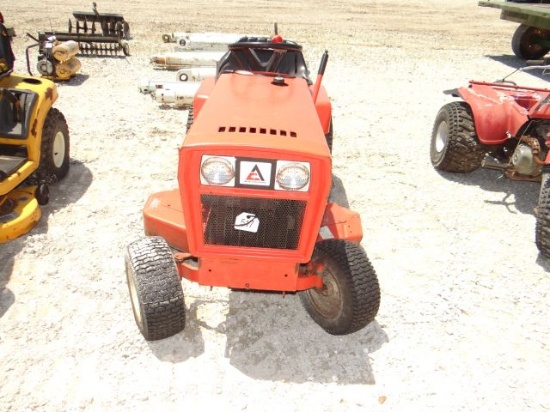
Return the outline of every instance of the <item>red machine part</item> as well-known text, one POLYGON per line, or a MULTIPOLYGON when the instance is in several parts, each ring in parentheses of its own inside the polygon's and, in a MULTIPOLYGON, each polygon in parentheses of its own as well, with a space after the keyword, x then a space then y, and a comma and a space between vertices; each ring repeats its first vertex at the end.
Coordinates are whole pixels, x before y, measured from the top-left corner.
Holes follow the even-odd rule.
POLYGON ((470 105, 474 118, 477 135, 482 144, 496 145, 504 143, 510 135, 515 136, 520 128, 530 118, 550 119, 550 106, 540 104, 550 97, 550 90, 548 89, 519 86, 507 83, 494 83, 471 81, 469 87, 458 88, 458 93, 463 100, 470 105))

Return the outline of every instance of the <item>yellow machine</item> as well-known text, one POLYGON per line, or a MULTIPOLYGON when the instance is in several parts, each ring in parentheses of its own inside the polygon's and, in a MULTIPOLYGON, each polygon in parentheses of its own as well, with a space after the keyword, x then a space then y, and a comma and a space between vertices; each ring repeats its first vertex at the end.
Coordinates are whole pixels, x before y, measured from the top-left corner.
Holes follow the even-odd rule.
POLYGON ((12 73, 14 57, 11 47, 11 38, 4 24, 0 21, 0 243, 14 239, 26 233, 33 228, 41 216, 40 205, 46 204, 49 199, 48 185, 64 177, 69 170, 69 130, 63 114, 52 106, 58 97, 57 88, 51 80, 12 73))

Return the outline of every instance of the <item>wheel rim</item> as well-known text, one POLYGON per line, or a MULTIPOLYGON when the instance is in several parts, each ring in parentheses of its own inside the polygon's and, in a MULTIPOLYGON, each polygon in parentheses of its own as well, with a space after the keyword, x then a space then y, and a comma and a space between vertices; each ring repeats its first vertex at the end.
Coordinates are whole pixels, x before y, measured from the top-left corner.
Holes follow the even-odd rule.
POLYGON ((65 143, 65 139, 64 134, 59 130, 54 137, 53 148, 53 160, 54 164, 57 168, 61 168, 63 164, 65 157, 65 149, 66 151, 65 143))
POLYGON ((336 279, 329 269, 325 268, 322 274, 323 284, 323 288, 309 290, 308 292, 312 305, 321 316, 328 319, 335 319, 342 310, 342 299, 341 292, 336 279))
POLYGON ((447 145, 448 141, 448 130, 447 123, 443 120, 439 125, 436 133, 435 140, 435 150, 439 153, 443 152, 443 151, 447 145))
POLYGON ((522 51, 526 56, 530 56, 533 58, 537 58, 546 54, 548 49, 543 46, 536 41, 539 39, 546 40, 548 36, 546 31, 541 29, 535 28, 531 28, 533 29, 528 31, 526 36, 522 40, 521 45, 522 51))
POLYGON ((126 271, 127 273, 127 278, 129 289, 132 306, 133 311, 136 321, 141 328, 142 325, 142 319, 141 312, 139 309, 139 302, 138 295, 135 283, 135 274, 132 265, 128 262, 126 271))

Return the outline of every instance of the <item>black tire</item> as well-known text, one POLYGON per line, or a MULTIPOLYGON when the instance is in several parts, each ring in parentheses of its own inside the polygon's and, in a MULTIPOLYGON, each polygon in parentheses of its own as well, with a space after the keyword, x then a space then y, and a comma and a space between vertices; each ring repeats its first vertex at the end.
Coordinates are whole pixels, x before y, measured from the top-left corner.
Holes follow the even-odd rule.
POLYGON ((443 106, 438 113, 435 120, 431 137, 430 154, 431 162, 435 169, 448 172, 471 172, 479 168, 486 153, 484 146, 478 141, 471 111, 469 106, 464 102, 453 102, 443 106))
POLYGON ((49 203, 49 188, 47 184, 41 183, 37 185, 35 192, 35 197, 39 205, 45 205, 49 203))
POLYGON ((188 133, 193 123, 194 119, 194 110, 192 105, 188 108, 188 112, 187 125, 186 124, 187 130, 186 128, 187 133, 188 133))
POLYGON ((181 282, 171 250, 163 238, 159 237, 148 237, 132 243, 128 246, 126 257, 126 274, 135 321, 145 339, 149 341, 164 339, 174 335, 183 330, 185 326, 185 315, 184 296, 181 282))
POLYGON ((331 116, 329 130, 327 134, 325 136, 327 144, 329 148, 331 154, 332 154, 333 146, 333 121, 331 116))
POLYGON ((524 60, 528 60, 539 59, 546 55, 550 50, 550 48, 544 46, 538 43, 541 40, 550 40, 550 31, 534 27, 528 26, 524 24, 520 24, 515 31, 512 38, 511 45, 513 53, 518 57, 524 60))
POLYGON ((312 263, 322 268, 322 276, 324 283, 323 289, 311 289, 300 292, 299 296, 304 307, 313 320, 327 332, 334 335, 344 335, 358 331, 373 321, 378 312, 380 304, 380 289, 376 274, 363 248, 348 241, 331 239, 319 242, 316 246, 312 259, 312 263))
POLYGON ((550 257, 550 173, 544 173, 542 176, 539 198, 536 216, 535 242, 540 252, 546 257, 550 257))
POLYGON ((57 108, 52 108, 47 115, 42 133, 40 163, 36 172, 38 182, 52 184, 66 176, 69 170, 70 142, 68 126, 62 113, 57 108))

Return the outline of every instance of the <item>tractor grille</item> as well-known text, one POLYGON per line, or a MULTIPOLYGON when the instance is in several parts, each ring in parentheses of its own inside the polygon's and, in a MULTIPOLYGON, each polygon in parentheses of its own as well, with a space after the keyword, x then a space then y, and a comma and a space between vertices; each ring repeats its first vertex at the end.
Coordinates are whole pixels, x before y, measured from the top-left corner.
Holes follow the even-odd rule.
POLYGON ((202 211, 202 221, 205 245, 214 245, 283 249, 294 250, 298 248, 300 234, 306 205, 305 201, 282 199, 267 199, 208 195, 201 195, 202 211))

